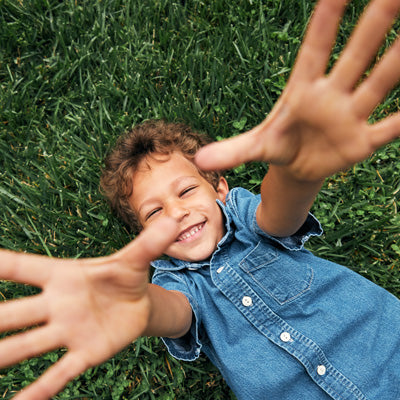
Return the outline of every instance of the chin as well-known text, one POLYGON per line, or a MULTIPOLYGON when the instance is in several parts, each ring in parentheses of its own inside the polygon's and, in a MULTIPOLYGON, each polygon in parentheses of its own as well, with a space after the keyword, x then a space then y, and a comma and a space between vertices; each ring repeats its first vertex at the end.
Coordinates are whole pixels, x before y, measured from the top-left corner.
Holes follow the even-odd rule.
POLYGON ((176 251, 166 252, 167 255, 177 259, 179 259, 183 261, 194 262, 198 262, 206 260, 210 258, 213 253, 215 249, 214 248, 210 250, 206 249, 202 249, 198 251, 194 250, 188 252, 176 251))

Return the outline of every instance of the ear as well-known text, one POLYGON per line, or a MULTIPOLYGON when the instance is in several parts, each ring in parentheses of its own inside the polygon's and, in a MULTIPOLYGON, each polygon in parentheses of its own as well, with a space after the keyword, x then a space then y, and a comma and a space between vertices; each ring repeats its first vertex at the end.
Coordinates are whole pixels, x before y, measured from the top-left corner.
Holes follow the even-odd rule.
POLYGON ((217 194, 217 198, 225 204, 225 199, 229 191, 229 187, 227 182, 225 178, 221 176, 216 190, 217 194))

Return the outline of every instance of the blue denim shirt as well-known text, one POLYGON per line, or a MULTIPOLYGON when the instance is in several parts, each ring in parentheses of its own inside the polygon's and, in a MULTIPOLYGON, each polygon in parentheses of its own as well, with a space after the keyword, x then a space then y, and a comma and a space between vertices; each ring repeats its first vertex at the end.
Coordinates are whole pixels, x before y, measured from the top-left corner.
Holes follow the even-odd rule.
POLYGON ((175 259, 154 262, 153 282, 170 290, 177 290, 185 294, 190 301, 194 317, 190 332, 180 339, 163 339, 170 353, 180 360, 195 360, 202 350, 219 369, 238 399, 275 400, 319 399, 354 400, 400 400, 400 301, 383 289, 346 268, 314 256, 302 246, 311 235, 320 235, 322 231, 317 220, 311 215, 296 235, 285 238, 274 238, 263 232, 257 225, 255 214, 260 198, 241 188, 230 191, 225 205, 220 204, 226 223, 226 233, 209 261, 194 264, 175 259))

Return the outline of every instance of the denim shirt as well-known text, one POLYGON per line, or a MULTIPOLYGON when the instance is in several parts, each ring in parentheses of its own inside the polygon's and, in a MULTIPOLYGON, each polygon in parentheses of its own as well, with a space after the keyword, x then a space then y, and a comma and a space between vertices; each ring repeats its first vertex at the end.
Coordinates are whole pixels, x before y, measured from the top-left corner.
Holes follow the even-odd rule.
POLYGON ((220 371, 238 399, 273 400, 321 399, 352 400, 400 400, 400 301, 391 294, 347 268, 316 257, 302 247, 311 235, 319 235, 323 232, 318 222, 311 214, 296 235, 285 238, 270 237, 259 228, 256 221, 256 210, 261 198, 241 188, 230 190, 225 206, 220 202, 221 210, 225 216, 226 232, 209 261, 192 263, 174 259, 154 261, 153 282, 169 290, 178 290, 186 295, 191 305, 194 317, 190 331, 184 337, 177 339, 162 338, 170 353, 178 359, 189 361, 196 359, 202 350, 220 371))

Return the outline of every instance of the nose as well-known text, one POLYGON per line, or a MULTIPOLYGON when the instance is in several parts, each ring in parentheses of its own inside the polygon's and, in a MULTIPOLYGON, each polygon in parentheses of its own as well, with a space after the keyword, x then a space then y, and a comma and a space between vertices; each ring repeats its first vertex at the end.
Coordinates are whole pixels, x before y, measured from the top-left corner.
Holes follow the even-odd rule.
POLYGON ((168 208, 168 215, 177 221, 180 221, 185 217, 190 214, 190 212, 183 204, 175 203, 174 204, 170 204, 168 208))

